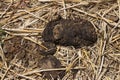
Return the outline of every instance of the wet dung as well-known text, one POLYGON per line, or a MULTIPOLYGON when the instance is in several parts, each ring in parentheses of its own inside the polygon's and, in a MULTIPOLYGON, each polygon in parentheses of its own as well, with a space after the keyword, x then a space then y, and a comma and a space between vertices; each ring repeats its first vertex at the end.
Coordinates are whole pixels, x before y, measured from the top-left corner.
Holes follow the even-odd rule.
MULTIPOLYGON (((46 56, 39 60, 39 62, 38 66, 42 69, 54 69, 61 68, 61 63, 55 56, 49 55, 50 56, 46 56)), ((52 70, 54 71, 50 70, 52 71, 45 71, 41 72, 42 75, 44 79, 48 79, 51 80, 53 78, 55 80, 57 80, 57 78, 61 78, 61 80, 65 73, 63 72, 65 71, 56 71, 52 70)))
POLYGON ((93 45, 97 40, 97 34, 94 27, 91 22, 87 21, 89 20, 82 19, 78 19, 74 20, 70 19, 66 19, 60 18, 62 19, 53 20, 48 23, 45 28, 42 34, 43 40, 46 42, 52 42, 59 45, 68 46, 74 46, 76 48, 80 47, 93 45))

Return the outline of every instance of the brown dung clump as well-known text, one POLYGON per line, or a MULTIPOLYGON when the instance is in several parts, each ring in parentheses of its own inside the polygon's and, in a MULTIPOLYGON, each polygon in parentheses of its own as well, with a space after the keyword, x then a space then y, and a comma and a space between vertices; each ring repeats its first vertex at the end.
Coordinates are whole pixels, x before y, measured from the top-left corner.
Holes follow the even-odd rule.
POLYGON ((76 48, 85 46, 89 46, 93 44, 97 41, 97 36, 94 26, 91 24, 92 23, 84 19, 75 19, 77 20, 68 19, 58 18, 60 19, 50 21, 46 26, 42 34, 43 40, 47 42, 52 42, 56 44, 67 46, 72 46, 76 47, 76 48))
MULTIPOLYGON (((55 57, 51 55, 48 56, 46 56, 41 59, 40 58, 39 64, 38 64, 41 69, 46 69, 44 70, 49 69, 55 69, 63 67, 61 66, 61 62, 55 57)), ((64 71, 56 71, 53 70, 49 71, 44 71, 40 73, 42 74, 44 79, 48 79, 51 80, 52 79, 57 80, 57 78, 61 78, 62 79, 64 75, 64 71)))

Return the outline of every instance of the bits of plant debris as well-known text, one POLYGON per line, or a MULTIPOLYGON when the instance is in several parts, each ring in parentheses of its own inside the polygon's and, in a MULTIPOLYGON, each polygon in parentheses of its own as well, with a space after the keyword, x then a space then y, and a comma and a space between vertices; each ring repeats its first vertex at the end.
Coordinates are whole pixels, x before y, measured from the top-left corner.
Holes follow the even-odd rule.
MULTIPOLYGON (((54 69, 61 68, 61 63, 60 62, 55 56, 49 55, 50 56, 46 56, 41 59, 40 60, 38 66, 42 69, 54 69)), ((57 80, 57 78, 62 78, 64 76, 65 72, 66 71, 56 71, 53 70, 49 71, 44 71, 40 73, 42 74, 44 79, 46 79, 53 80, 51 79, 57 80)))
POLYGON ((93 44, 97 41, 97 34, 94 27, 91 22, 87 21, 89 20, 81 19, 75 19, 77 20, 68 19, 58 18, 60 19, 53 20, 48 23, 45 28, 42 34, 43 40, 46 42, 52 42, 59 45, 68 46, 75 46, 73 47, 77 48, 85 46, 89 46, 93 44))
POLYGON ((113 20, 111 21, 118 22, 119 21, 119 17, 115 15, 106 15, 105 17, 108 19, 113 20))
MULTIPOLYGON (((25 55, 22 55, 22 50, 23 50, 21 46, 22 46, 21 43, 21 41, 22 37, 12 37, 9 39, 4 41, 3 48, 4 54, 5 52, 5 56, 9 62, 11 60, 15 57, 15 55, 20 53, 22 57, 23 56, 25 55)), ((19 57, 20 57, 20 56, 19 55, 19 57)))
POLYGON ((22 36, 15 36, 13 37, 12 37, 6 40, 4 40, 2 48, 3 48, 3 51, 5 55, 7 61, 9 62, 10 61, 17 55, 16 59, 17 57, 17 59, 21 59, 25 58, 25 55, 27 58, 27 55, 31 55, 30 59, 31 58, 35 58, 36 60, 40 58, 41 56, 42 58, 41 53, 45 55, 45 54, 48 55, 50 53, 51 54, 55 53, 56 49, 55 45, 53 44, 47 43, 49 42, 43 43, 42 44, 48 48, 48 50, 48 51, 44 49, 42 48, 44 47, 39 46, 39 45, 32 42, 23 38, 22 36), (55 48, 51 48, 52 46, 55 48), (49 49, 49 47, 51 49, 50 51, 49 49))
POLYGON ((50 42, 44 42, 41 44, 45 47, 43 48, 41 48, 40 51, 42 53, 39 53, 45 56, 50 55, 52 55, 56 52, 57 48, 55 44, 50 42))

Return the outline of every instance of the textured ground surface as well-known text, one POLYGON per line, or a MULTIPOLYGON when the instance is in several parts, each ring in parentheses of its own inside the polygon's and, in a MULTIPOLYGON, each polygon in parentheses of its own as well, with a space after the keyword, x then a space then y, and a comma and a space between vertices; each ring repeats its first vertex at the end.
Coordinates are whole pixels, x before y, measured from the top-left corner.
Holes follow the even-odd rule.
MULTIPOLYGON (((3 80, 43 80, 46 76, 46 78, 57 79, 61 78, 64 80, 79 80, 77 79, 84 80, 120 80, 120 20, 119 22, 120 14, 120 1, 118 0, 82 0, 54 0, 49 1, 45 0, 46 1, 40 0, 0 0, 0 44, 1 42, 0 49, 0 79, 3 80), (42 43, 44 42, 42 38, 42 33, 45 28, 46 25, 49 21, 54 20, 59 16, 57 15, 61 15, 63 19, 70 19, 74 20, 78 19, 84 19, 90 21, 94 27, 98 36, 97 42, 94 45, 90 46, 85 46, 77 49, 72 46, 61 46, 60 45, 54 46, 56 45, 50 43, 46 46, 47 43, 42 43), (56 51, 56 52, 53 57, 52 55, 47 56, 47 54, 54 54, 52 53, 56 51), (45 53, 46 55, 42 54, 45 53)), ((59 38, 59 35, 55 35, 54 38, 59 38)))

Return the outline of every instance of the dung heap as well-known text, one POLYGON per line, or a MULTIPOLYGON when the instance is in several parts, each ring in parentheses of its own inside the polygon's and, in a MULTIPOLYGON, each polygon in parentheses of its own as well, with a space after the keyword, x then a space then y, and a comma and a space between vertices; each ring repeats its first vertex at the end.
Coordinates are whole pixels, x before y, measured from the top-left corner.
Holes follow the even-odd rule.
MULTIPOLYGON (((38 66, 42 69, 46 69, 44 70, 49 69, 55 69, 63 67, 62 66, 60 62, 55 56, 49 55, 50 56, 46 56, 41 59, 40 60, 38 66)), ((62 79, 65 74, 65 71, 60 71, 54 70, 56 71, 53 70, 49 70, 51 71, 44 71, 40 73, 42 74, 44 79, 46 79, 53 80, 51 79, 57 80, 57 78, 58 78, 62 79)))
POLYGON ((68 19, 58 18, 58 19, 50 21, 46 26, 42 34, 43 40, 46 42, 52 42, 59 45, 68 46, 74 46, 76 48, 80 48, 80 47, 93 45, 97 40, 97 35, 94 27, 88 20, 82 19, 75 19, 77 20, 68 19))

